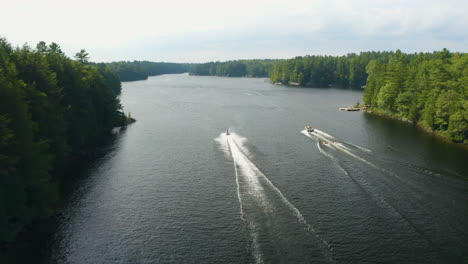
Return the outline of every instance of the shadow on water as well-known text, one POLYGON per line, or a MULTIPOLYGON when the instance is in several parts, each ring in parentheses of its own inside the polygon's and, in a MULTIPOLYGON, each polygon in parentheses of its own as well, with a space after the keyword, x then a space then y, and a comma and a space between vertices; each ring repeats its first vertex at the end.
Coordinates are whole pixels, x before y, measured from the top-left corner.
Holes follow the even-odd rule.
POLYGON ((53 238, 60 225, 61 221, 62 210, 67 206, 75 191, 90 174, 90 171, 104 160, 108 159, 113 156, 119 147, 121 138, 126 132, 127 127, 114 129, 110 136, 100 143, 100 146, 96 148, 93 152, 85 157, 78 158, 70 162, 69 169, 64 173, 67 177, 61 184, 59 188, 59 195, 56 212, 52 217, 38 221, 27 227, 25 231, 21 233, 18 239, 13 243, 6 245, 0 245, 0 263, 15 263, 19 264, 36 263, 48 263, 48 257, 54 242, 53 238))
POLYGON ((422 165, 432 170, 447 175, 454 176, 468 180, 468 167, 465 161, 468 156, 468 148, 462 145, 448 142, 434 135, 428 133, 416 126, 393 119, 369 114, 365 114, 366 125, 370 131, 375 131, 375 133, 370 134, 371 140, 378 142, 387 142, 386 146, 381 146, 383 152, 391 152, 393 157, 399 157, 399 161, 404 162, 409 160, 413 163, 422 165), (443 169, 447 167, 453 168, 450 170, 443 169))

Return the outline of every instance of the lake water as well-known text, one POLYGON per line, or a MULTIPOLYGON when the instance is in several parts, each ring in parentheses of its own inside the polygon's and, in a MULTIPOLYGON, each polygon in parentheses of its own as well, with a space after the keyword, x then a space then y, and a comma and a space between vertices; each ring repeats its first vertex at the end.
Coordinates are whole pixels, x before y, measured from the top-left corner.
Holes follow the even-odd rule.
POLYGON ((468 261, 468 150, 461 146, 445 143, 407 124, 359 112, 338 111, 338 107, 351 105, 362 99, 362 91, 325 88, 295 88, 269 84, 266 79, 245 78, 198 77, 182 74, 157 76, 144 81, 124 83, 121 99, 123 105, 138 121, 121 132, 106 156, 95 162, 73 194, 53 243, 49 261, 53 263, 460 263, 468 261), (310 125, 318 130, 311 134, 304 133, 304 125, 310 125), (224 132, 229 128, 231 133, 228 137, 224 132))

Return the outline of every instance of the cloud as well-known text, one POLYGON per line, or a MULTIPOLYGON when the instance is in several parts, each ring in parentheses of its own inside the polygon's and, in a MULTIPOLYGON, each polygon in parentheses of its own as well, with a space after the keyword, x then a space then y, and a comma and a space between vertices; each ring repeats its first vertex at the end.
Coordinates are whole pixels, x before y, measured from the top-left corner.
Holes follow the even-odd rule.
POLYGON ((311 54, 342 54, 364 50, 386 50, 399 48, 410 51, 430 51, 446 47, 450 49, 464 52, 468 51, 468 18, 464 13, 468 8, 468 2, 455 0, 437 1, 419 1, 381 0, 367 1, 323 0, 256 0, 218 1, 210 0, 188 1, 176 0, 166 1, 134 0, 130 1, 116 0, 83 0, 79 1, 47 0, 40 1, 24 0, 12 0, 3 5, 5 11, 0 18, 0 33, 16 45, 28 42, 33 45, 41 40, 58 42, 69 55, 85 47, 95 61, 101 61, 142 59, 172 61, 199 61, 241 58, 281 57, 311 54))

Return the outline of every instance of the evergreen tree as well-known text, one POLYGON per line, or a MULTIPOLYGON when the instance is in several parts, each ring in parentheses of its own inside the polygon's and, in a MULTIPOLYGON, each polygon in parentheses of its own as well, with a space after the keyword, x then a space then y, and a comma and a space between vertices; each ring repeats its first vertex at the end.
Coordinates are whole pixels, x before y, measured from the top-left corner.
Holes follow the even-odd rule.
MULTIPOLYGON (((53 43, 48 46, 42 41, 33 49, 26 45, 20 48, 13 49, 6 40, 0 38, 0 242, 11 241, 27 226, 35 221, 51 216, 59 197, 59 186, 68 179, 66 172, 71 160, 86 156, 93 151, 108 134, 112 127, 123 124, 125 119, 119 102, 109 84, 109 78, 105 77, 97 67, 84 64, 87 57, 84 51, 80 53, 81 61, 73 61, 64 55, 58 44, 53 43)), ((107 68, 102 71, 115 77, 107 68)))

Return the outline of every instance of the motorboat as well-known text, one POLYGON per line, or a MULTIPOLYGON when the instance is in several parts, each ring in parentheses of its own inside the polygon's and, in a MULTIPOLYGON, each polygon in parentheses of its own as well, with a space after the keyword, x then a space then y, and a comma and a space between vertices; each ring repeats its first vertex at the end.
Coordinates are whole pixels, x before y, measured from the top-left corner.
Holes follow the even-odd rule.
POLYGON ((305 126, 305 130, 309 133, 315 132, 314 131, 315 129, 310 126, 306 125, 308 126, 305 126))

